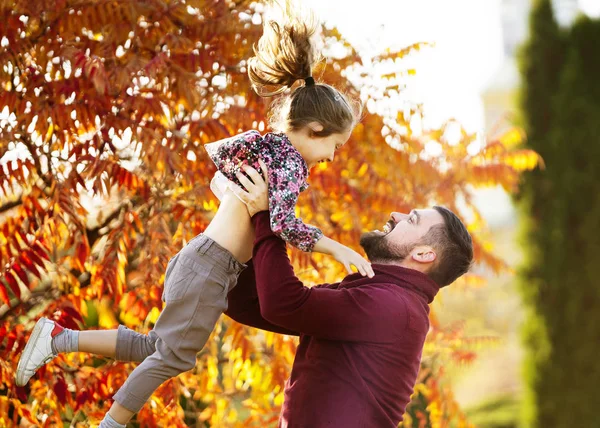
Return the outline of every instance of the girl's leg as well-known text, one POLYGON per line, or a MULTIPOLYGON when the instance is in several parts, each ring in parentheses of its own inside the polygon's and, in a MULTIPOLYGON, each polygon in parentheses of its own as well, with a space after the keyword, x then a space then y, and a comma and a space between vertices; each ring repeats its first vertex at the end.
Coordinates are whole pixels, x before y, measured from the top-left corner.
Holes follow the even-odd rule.
POLYGON ((207 236, 199 236, 192 241, 171 260, 165 280, 165 299, 167 304, 161 313, 152 332, 157 339, 154 344, 156 351, 135 368, 114 397, 115 402, 99 428, 115 427, 119 428, 127 423, 134 413, 138 412, 158 387, 167 380, 195 367, 196 363, 196 353, 202 349, 220 316, 227 307, 227 293, 237 283, 237 278, 244 267, 226 250, 207 236))
POLYGON ((157 343, 157 351, 148 357, 136 367, 114 397, 114 401, 108 413, 110 418, 106 417, 98 428, 118 428, 127 424, 133 415, 139 411, 154 392, 162 383, 182 373, 192 369, 195 365, 195 352, 191 353, 186 360, 181 359, 175 355, 161 339, 157 343))
MULTIPOLYGON (((117 344, 118 329, 112 329, 110 330, 91 330, 78 332, 79 352, 87 352, 111 358, 115 358, 115 352, 117 344)), ((60 336, 60 334, 55 340, 55 343, 60 336)))
POLYGON ((252 256, 252 252, 254 237, 254 226, 253 226, 245 205, 235 195, 231 190, 227 190, 221 200, 220 207, 208 226, 203 233, 232 254, 235 259, 242 263, 246 263, 252 256))
POLYGON ((65 329, 52 339, 52 346, 56 354, 68 352, 87 352, 106 357, 113 358, 119 361, 128 361, 141 362, 155 351, 156 334, 151 331, 148 335, 140 334, 121 325, 118 329, 102 330, 88 330, 78 331, 65 329))
POLYGON ((120 361, 142 361, 155 351, 156 334, 151 331, 148 335, 140 334, 120 325, 118 329, 106 330, 97 330, 77 331, 64 328, 53 321, 42 317, 36 324, 21 355, 16 374, 16 382, 18 386, 24 386, 40 367, 48 363, 59 353, 78 352, 87 352, 116 359, 120 361))

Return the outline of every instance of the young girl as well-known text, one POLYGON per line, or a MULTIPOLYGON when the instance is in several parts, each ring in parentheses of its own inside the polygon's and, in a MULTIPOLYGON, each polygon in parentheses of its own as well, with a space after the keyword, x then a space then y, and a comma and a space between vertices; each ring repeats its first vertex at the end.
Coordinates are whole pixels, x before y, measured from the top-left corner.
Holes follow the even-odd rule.
POLYGON ((145 336, 121 326, 116 330, 92 331, 71 331, 44 317, 38 321, 21 356, 16 376, 16 383, 23 386, 42 365, 50 361, 60 352, 90 352, 126 361, 141 361, 115 396, 113 405, 99 427, 123 427, 163 382, 195 367, 197 353, 202 349, 220 315, 227 307, 227 293, 235 286, 238 277, 252 253, 253 229, 245 206, 228 187, 229 182, 237 182, 245 164, 260 170, 259 159, 263 160, 269 170, 269 204, 272 230, 286 241, 304 251, 315 251, 332 255, 349 270, 353 264, 362 275, 374 276, 370 264, 356 252, 326 237, 315 227, 304 224, 294 213, 299 193, 306 189, 309 170, 319 162, 333 161, 335 151, 346 143, 357 120, 357 114, 343 95, 331 86, 314 82, 311 73, 316 57, 311 39, 316 30, 316 25, 288 15, 285 23, 267 22, 254 56, 248 63, 248 73, 255 90, 262 95, 275 95, 290 87, 298 80, 305 82, 283 98, 274 111, 272 127, 278 132, 262 136, 254 130, 226 140, 208 145, 207 149, 219 172, 210 186, 221 199, 221 204, 213 220, 203 233, 192 239, 167 265, 163 298, 167 302, 152 331, 145 336), (277 88, 269 92, 264 91, 266 87, 277 88))

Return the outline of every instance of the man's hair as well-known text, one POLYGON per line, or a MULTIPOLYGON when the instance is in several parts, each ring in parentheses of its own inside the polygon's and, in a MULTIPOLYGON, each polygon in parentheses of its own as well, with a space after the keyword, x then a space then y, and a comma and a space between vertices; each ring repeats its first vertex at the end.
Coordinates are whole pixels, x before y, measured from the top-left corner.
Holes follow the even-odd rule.
POLYGON ((432 226, 430 229, 423 237, 419 243, 430 246, 437 250, 437 259, 427 274, 432 279, 441 287, 449 285, 462 275, 468 271, 471 266, 473 258, 473 245, 472 238, 463 222, 451 211, 445 207, 437 206, 432 207, 443 217, 445 223, 432 226))

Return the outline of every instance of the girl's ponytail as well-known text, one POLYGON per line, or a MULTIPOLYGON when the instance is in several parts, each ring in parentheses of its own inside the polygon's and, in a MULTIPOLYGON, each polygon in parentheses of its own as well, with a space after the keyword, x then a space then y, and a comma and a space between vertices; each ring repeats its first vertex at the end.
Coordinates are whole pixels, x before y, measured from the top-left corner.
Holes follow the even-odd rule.
POLYGON ((265 22, 263 34, 254 50, 255 56, 248 60, 248 74, 254 90, 261 96, 272 96, 280 93, 293 85, 297 80, 311 77, 314 64, 320 59, 312 40, 318 28, 318 24, 312 15, 308 17, 301 17, 300 13, 294 10, 290 4, 290 0, 287 0, 284 6, 279 4, 282 16, 280 20, 269 20, 265 22))
POLYGON ((270 126, 276 132, 285 132, 302 129, 313 122, 318 122, 324 127, 314 135, 322 137, 351 130, 359 120, 361 113, 360 105, 350 100, 331 85, 315 82, 312 76, 312 67, 321 59, 313 37, 317 33, 318 25, 313 15, 305 16, 291 6, 291 0, 282 0, 284 4, 275 0, 277 11, 281 12, 281 18, 265 21, 263 34, 254 50, 255 54, 248 62, 248 74, 254 89, 260 96, 272 96, 281 93, 292 86, 297 80, 304 79, 305 84, 296 88, 291 93, 281 97, 271 105, 270 126))

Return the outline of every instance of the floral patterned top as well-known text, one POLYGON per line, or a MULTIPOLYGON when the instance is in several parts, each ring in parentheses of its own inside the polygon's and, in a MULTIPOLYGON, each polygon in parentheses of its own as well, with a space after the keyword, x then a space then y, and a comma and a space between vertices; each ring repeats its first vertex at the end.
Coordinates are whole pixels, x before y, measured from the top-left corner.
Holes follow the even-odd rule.
POLYGON ((309 252, 313 250, 315 244, 323 235, 320 229, 305 223, 295 215, 295 207, 300 193, 308 188, 307 179, 309 174, 306 162, 284 134, 269 133, 263 136, 258 131, 249 131, 230 138, 207 144, 204 146, 219 171, 228 179, 241 186, 235 174, 242 171, 242 165, 248 165, 260 171, 259 158, 263 160, 268 168, 269 175, 268 192, 271 230, 277 235, 302 251, 309 252))

